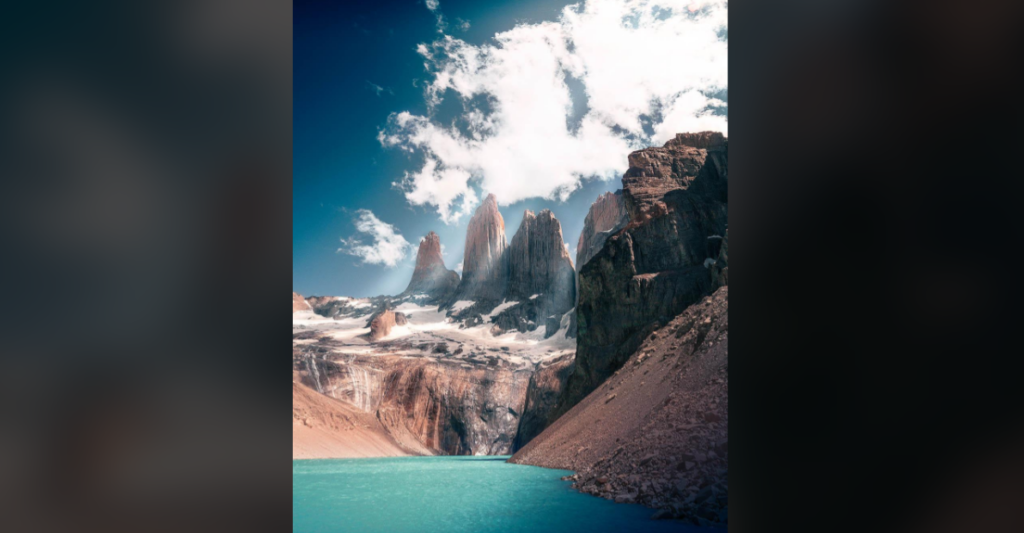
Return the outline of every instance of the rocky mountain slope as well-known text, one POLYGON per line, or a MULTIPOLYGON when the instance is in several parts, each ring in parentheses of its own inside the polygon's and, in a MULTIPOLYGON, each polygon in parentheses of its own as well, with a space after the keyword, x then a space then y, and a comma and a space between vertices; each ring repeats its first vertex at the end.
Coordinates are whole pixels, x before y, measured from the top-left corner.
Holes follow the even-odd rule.
POLYGON ((302 384, 293 382, 293 458, 298 459, 328 457, 343 458, 399 456, 410 455, 415 452, 403 448, 373 415, 353 408, 344 402, 322 395, 302 384))
POLYGON ((573 485, 582 491, 623 502, 636 502, 660 509, 657 518, 681 518, 704 526, 727 520, 727 386, 728 344, 727 141, 720 133, 679 134, 663 146, 631 153, 619 204, 614 196, 602 196, 591 209, 579 247, 576 357, 557 402, 545 422, 550 425, 513 455, 511 462, 574 470, 573 485))
POLYGON ((442 301, 448 299, 453 293, 460 283, 460 277, 456 272, 446 268, 442 257, 440 240, 437 234, 431 231, 420 241, 414 272, 409 284, 405 291, 399 296, 416 295, 425 295, 432 301, 442 301))
POLYGON ((623 178, 623 198, 628 221, 622 229, 607 237, 602 247, 580 268, 578 305, 576 309, 578 342, 576 363, 552 417, 552 421, 579 402, 625 362, 649 333, 713 290, 714 284, 709 268, 718 259, 727 221, 727 140, 719 133, 703 132, 692 134, 680 134, 661 147, 649 148, 629 154, 629 168, 623 178))
POLYGON ((578 490, 622 502, 639 503, 662 510, 653 515, 658 518, 681 518, 703 526, 727 520, 728 397, 728 287, 724 287, 649 334, 624 365, 574 407, 512 457, 510 462, 576 471, 570 478, 578 490))

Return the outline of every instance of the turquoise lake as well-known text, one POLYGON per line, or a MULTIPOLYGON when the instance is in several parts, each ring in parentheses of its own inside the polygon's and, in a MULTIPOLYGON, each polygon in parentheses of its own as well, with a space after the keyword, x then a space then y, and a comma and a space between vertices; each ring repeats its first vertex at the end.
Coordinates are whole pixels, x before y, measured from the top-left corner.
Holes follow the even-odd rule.
POLYGON ((655 521, 648 519, 655 511, 638 505, 619 504, 572 490, 569 482, 559 478, 572 472, 505 463, 506 457, 445 456, 361 459, 293 460, 293 530, 298 533, 329 532, 381 532, 398 533, 468 532, 472 533, 610 532, 716 531, 671 521, 655 521))

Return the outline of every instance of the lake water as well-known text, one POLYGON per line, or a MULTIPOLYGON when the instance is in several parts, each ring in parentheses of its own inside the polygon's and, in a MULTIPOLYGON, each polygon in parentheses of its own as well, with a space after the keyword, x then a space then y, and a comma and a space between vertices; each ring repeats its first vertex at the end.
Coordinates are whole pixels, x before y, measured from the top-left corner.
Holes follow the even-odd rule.
POLYGON ((329 532, 375 532, 404 533, 465 532, 469 533, 620 532, 710 531, 678 522, 649 520, 653 510, 637 505, 619 504, 572 490, 569 482, 559 478, 572 472, 505 463, 506 457, 445 456, 361 459, 293 460, 293 530, 298 533, 329 532))

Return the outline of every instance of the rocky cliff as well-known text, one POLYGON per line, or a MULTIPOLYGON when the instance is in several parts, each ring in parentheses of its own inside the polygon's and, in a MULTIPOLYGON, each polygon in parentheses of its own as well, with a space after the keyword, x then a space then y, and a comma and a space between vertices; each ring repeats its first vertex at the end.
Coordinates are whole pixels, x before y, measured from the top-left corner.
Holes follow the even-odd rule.
POLYGON ((437 234, 431 231, 420 241, 415 268, 411 281, 405 291, 400 296, 424 294, 432 301, 440 301, 448 299, 460 283, 460 276, 454 271, 450 270, 445 267, 441 252, 440 240, 437 234))
POLYGON ((497 455, 510 453, 526 398, 531 372, 496 360, 492 363, 449 359, 426 355, 414 358, 395 355, 369 356, 332 354, 329 340, 309 347, 301 346, 295 349, 295 365, 303 383, 322 394, 341 401, 363 412, 372 414, 400 446, 419 454, 472 455, 497 455))
POLYGON ((700 525, 720 524, 728 519, 728 287, 722 287, 655 331, 651 332, 618 370, 546 430, 515 453, 510 462, 576 471, 569 478, 578 490, 620 502, 638 503, 659 509, 654 518, 679 518, 700 525))
POLYGON ((507 246, 504 221, 498 209, 495 195, 489 194, 478 208, 468 224, 463 264, 463 277, 457 289, 455 299, 470 301, 484 300, 489 301, 500 300, 505 293, 507 278, 507 270, 504 255, 507 246))
POLYGON ((527 210, 517 231, 505 253, 508 273, 507 289, 504 297, 505 301, 519 303, 495 317, 493 321, 503 330, 516 329, 520 331, 531 331, 539 327, 545 327, 545 336, 551 336, 560 328, 563 315, 575 305, 575 274, 573 265, 564 242, 560 223, 548 209, 536 214, 527 210))
POLYGON ((578 342, 575 366, 551 419, 557 418, 591 392, 626 361, 648 334, 712 291, 715 286, 710 268, 719 256, 727 221, 727 140, 719 133, 703 132, 694 134, 680 134, 661 147, 645 149, 629 154, 629 168, 623 178, 623 201, 628 218, 625 226, 607 238, 602 246, 579 270, 579 296, 576 310, 578 342))
POLYGON ((548 416, 557 403, 562 389, 572 369, 574 357, 572 353, 565 356, 538 364, 530 379, 522 414, 513 444, 512 452, 517 451, 522 448, 546 428, 548 416))
POLYGON ((528 210, 510 245, 506 245, 503 218, 498 210, 495 195, 489 195, 471 219, 467 232, 464 260, 464 274, 458 289, 442 305, 450 310, 448 314, 468 327, 491 323, 493 336, 511 331, 528 332, 543 328, 545 338, 566 327, 565 314, 574 307, 576 290, 574 266, 564 243, 560 222, 548 209, 536 214, 528 210))
POLYGON ((577 248, 576 266, 577 271, 593 257, 603 246, 605 241, 609 235, 614 233, 628 222, 622 190, 614 192, 608 192, 598 197, 589 210, 584 222, 584 227, 580 235, 577 248))

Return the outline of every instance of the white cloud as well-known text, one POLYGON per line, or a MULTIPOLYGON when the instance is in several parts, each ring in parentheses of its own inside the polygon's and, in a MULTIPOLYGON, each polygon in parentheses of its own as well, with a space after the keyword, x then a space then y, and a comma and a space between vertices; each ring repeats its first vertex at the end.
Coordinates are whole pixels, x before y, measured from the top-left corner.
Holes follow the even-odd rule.
POLYGON ((463 261, 460 261, 455 267, 455 271, 459 273, 460 274, 462 274, 463 270, 463 261))
POLYGON ((381 264, 389 267, 393 267, 406 257, 412 246, 402 235, 398 233, 393 225, 384 222, 377 218, 371 211, 364 209, 359 209, 354 223, 357 231, 364 234, 372 239, 371 244, 365 244, 360 237, 353 236, 347 239, 340 239, 343 246, 336 251, 361 258, 363 263, 370 264, 381 264))
POLYGON ((404 112, 393 114, 379 136, 380 142, 423 157, 420 171, 407 173, 398 184, 411 204, 434 206, 443 221, 451 223, 469 211, 478 199, 473 187, 495 194, 502 206, 532 197, 565 199, 588 178, 610 179, 622 175, 629 151, 663 143, 678 132, 708 130, 728 131, 726 117, 712 114, 711 107, 725 107, 725 103, 705 95, 727 89, 727 43, 722 37, 727 24, 726 0, 589 0, 566 7, 557 21, 521 25, 495 36, 490 43, 477 46, 449 36, 416 47, 432 79, 424 83, 429 112, 425 117, 404 112), (461 100, 464 109, 454 123, 440 123, 431 114, 445 97, 461 100), (568 78, 582 84, 588 107, 582 117, 574 116, 568 78))
POLYGON ((439 0, 425 0, 425 4, 428 10, 432 11, 436 11, 438 9, 439 5, 439 0))

